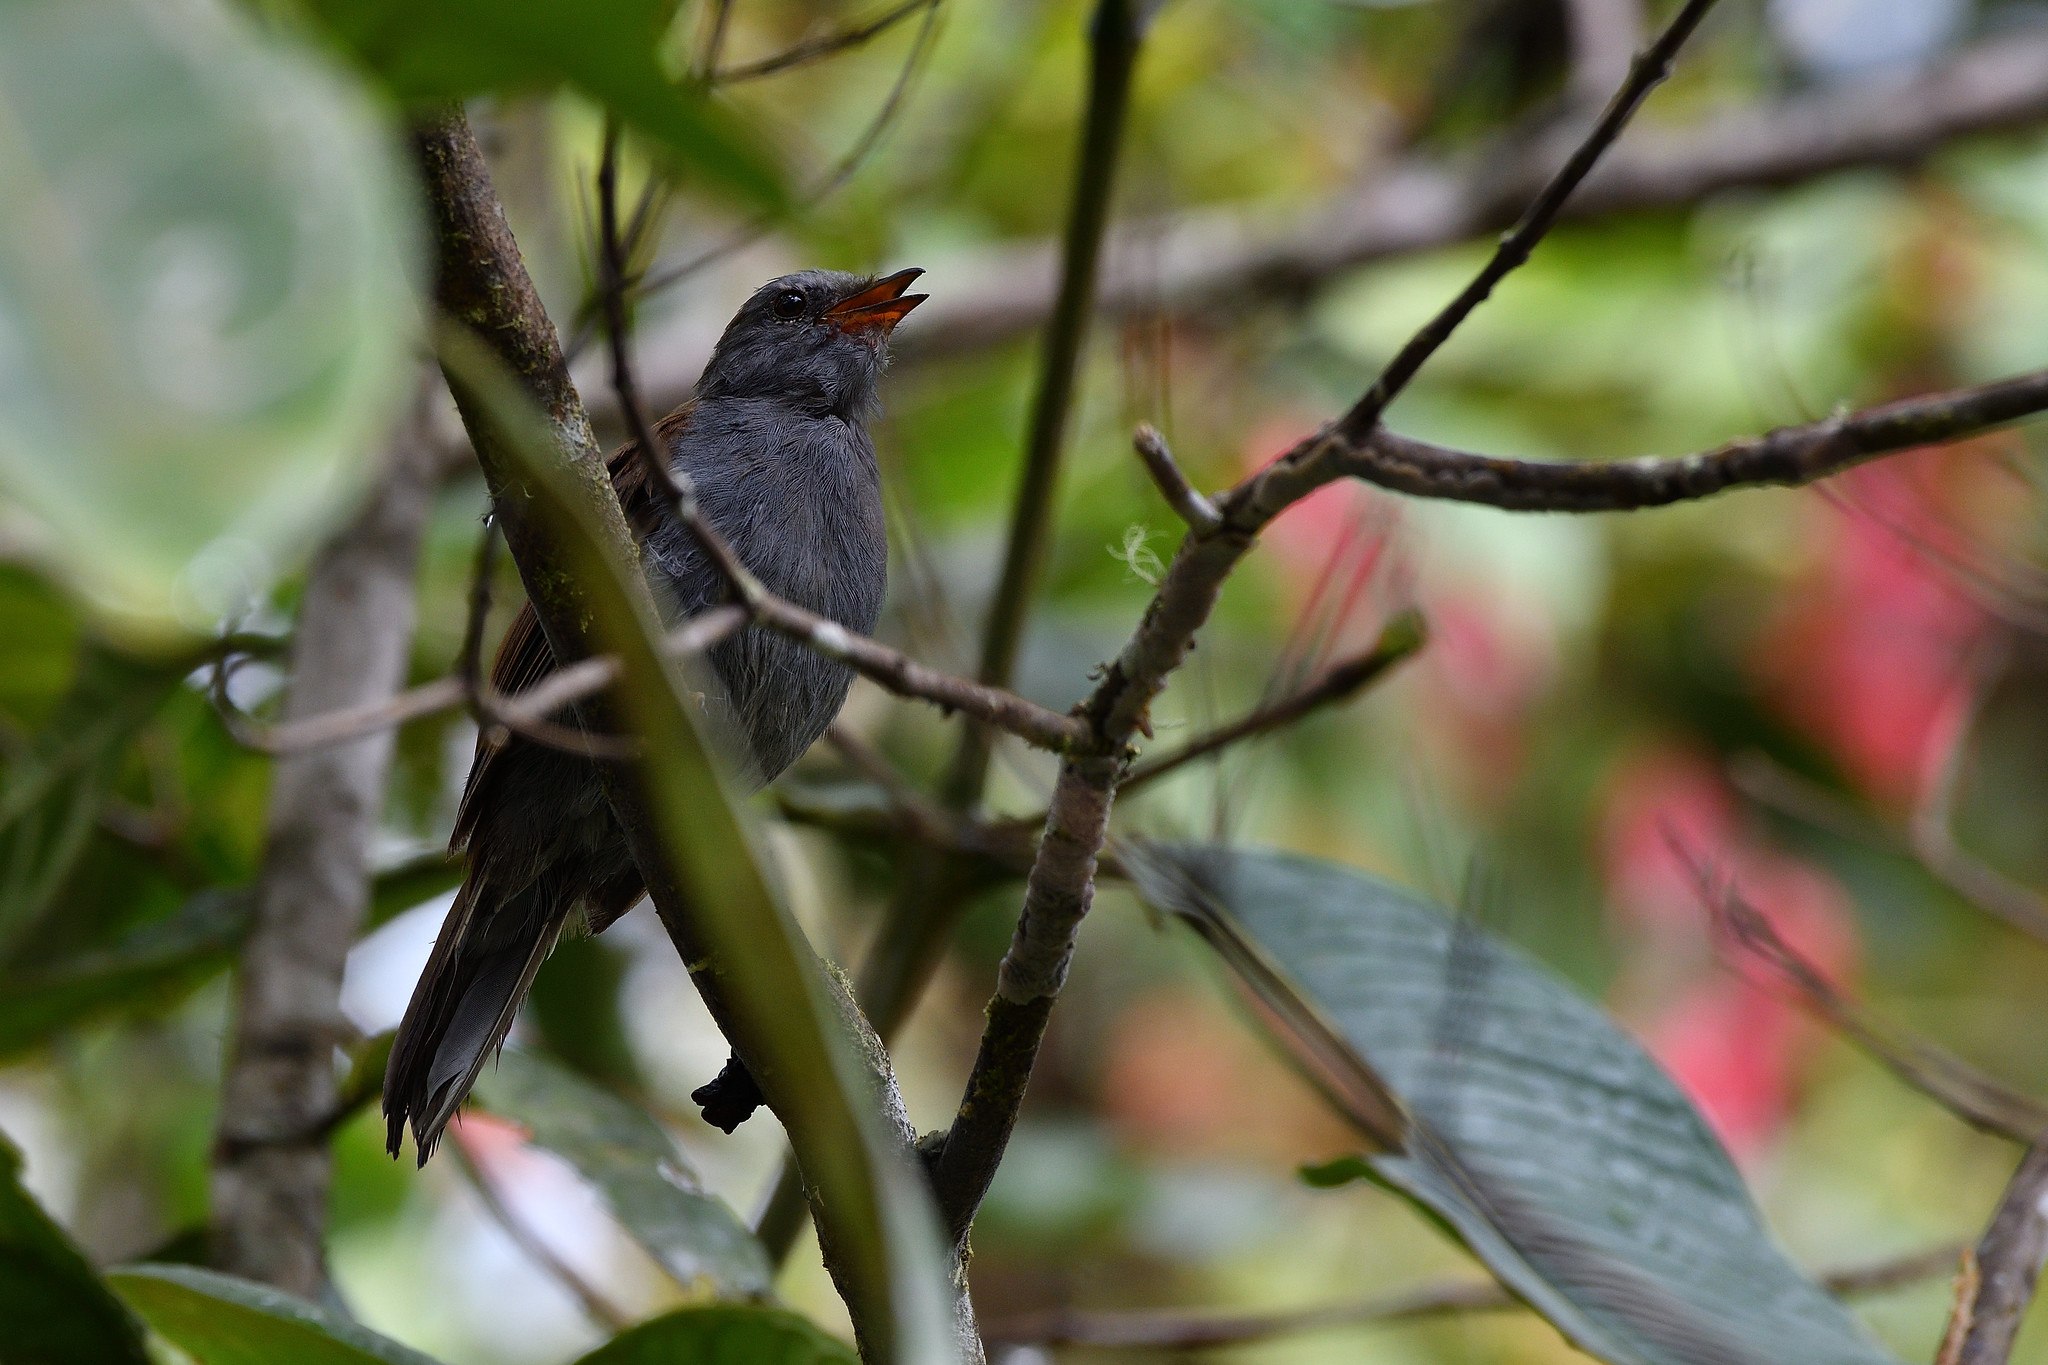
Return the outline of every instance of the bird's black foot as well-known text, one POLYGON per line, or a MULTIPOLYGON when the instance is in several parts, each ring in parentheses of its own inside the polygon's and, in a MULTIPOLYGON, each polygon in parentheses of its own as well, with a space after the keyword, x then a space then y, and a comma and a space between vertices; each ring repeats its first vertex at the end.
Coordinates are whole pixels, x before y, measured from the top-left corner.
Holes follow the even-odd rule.
POLYGON ((714 1079, 692 1092, 691 1099, 700 1106, 703 1120, 729 1135, 765 1101, 757 1083, 743 1062, 734 1054, 714 1079))

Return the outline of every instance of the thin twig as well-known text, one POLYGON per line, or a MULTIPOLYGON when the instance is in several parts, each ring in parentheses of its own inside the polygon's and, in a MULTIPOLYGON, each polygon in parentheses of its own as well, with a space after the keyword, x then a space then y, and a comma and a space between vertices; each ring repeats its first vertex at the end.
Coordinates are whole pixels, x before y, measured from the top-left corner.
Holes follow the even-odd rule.
POLYGON ((831 57, 864 44, 922 8, 936 6, 942 0, 901 0, 896 4, 868 19, 797 43, 770 57, 717 69, 711 80, 717 84, 734 84, 781 73, 831 57))
POLYGON ((1199 736, 1171 753, 1133 766, 1118 788, 1120 796, 1156 781, 1190 763, 1219 752, 1248 739, 1291 725, 1317 710, 1346 702, 1422 648, 1427 635, 1421 616, 1410 613, 1389 624, 1371 650, 1330 668, 1319 678, 1281 700, 1199 736))
MULTIPOLYGON (((1127 1350, 1193 1351, 1253 1343, 1335 1329, 1396 1324, 1449 1316, 1523 1310, 1527 1306, 1493 1281, 1454 1281, 1354 1301, 1272 1312, 1220 1315, 1167 1311, 1059 1311, 1024 1316, 990 1325, 989 1339, 1012 1345, 1109 1348, 1127 1350)), ((1952 1244, 1820 1274, 1819 1283, 1837 1297, 1879 1294, 1949 1273, 1969 1248, 1952 1244)))
POLYGON ((596 734, 551 720, 546 713, 510 708, 495 688, 482 666, 482 643, 490 612, 497 542, 496 525, 488 520, 480 533, 472 575, 467 618, 455 673, 465 702, 484 737, 492 747, 501 747, 510 733, 543 746, 591 759, 621 760, 637 756, 637 744, 629 737, 596 734))
POLYGON ((1179 467, 1160 432, 1149 424, 1140 424, 1136 430, 1133 439, 1134 448, 1167 503, 1191 530, 1203 534, 1213 532, 1221 525, 1221 517, 1209 499, 1193 487, 1179 467))
POLYGON ((1771 971, 1805 1009, 1864 1051, 1911 1087, 1975 1128, 2025 1144, 2048 1128, 2048 1107, 2017 1092, 1945 1050, 1873 1021, 1859 1003, 1828 981, 1823 973, 1785 940, 1765 916, 1743 898, 1733 886, 1716 886, 1708 867, 1674 839, 1673 851, 1690 866, 1703 903, 1732 946, 1771 971))
MULTIPOLYGON (((931 3, 888 94, 858 138, 831 169, 799 197, 803 209, 812 209, 845 187, 879 147, 907 103, 908 94, 933 46, 941 4, 931 3)), ((683 261, 651 273, 644 282, 638 282, 638 292, 643 299, 664 291, 723 259, 761 240, 779 219, 773 212, 757 215, 722 240, 683 261)))
POLYGON ((2048 1138, 2031 1145, 2012 1178, 1990 1224, 1975 1250, 1972 1292, 1960 1302, 1952 1326, 1961 1333, 1961 1346, 1955 1353, 1955 1365, 2006 1365, 2048 1255, 2048 1138))
POLYGON ((451 1147, 485 1211, 512 1242, 545 1273, 567 1289, 593 1324, 615 1334, 630 1326, 635 1319, 612 1303, 603 1293, 557 1253, 542 1236, 506 1204, 488 1174, 480 1167, 459 1124, 451 1147))
POLYGON ((2048 942, 2048 899, 1966 852, 1945 832, 1918 828, 1902 833, 1885 826, 1837 794, 1780 766, 1759 753, 1740 756, 1729 768, 1731 782, 1748 797, 1796 820, 1857 841, 1888 847, 1919 863, 1934 879, 1965 901, 2039 941, 2048 942))

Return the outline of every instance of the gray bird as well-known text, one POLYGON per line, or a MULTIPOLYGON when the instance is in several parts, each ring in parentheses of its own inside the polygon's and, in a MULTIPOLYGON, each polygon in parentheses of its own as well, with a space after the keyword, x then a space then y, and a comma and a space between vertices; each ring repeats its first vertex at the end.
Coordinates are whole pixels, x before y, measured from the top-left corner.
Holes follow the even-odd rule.
MULTIPOLYGON (((857 631, 872 631, 885 593, 886 539, 876 457, 866 429, 892 328, 927 296, 904 293, 921 271, 911 269, 880 279, 819 270, 784 276, 757 290, 726 327, 691 401, 654 425, 674 470, 692 480, 702 513, 769 590, 857 631)), ((589 759, 515 737, 499 748, 480 739, 457 815, 451 849, 467 857, 467 872, 396 1035, 382 1091, 389 1151, 397 1156, 408 1123, 423 1166, 487 1058, 502 1044, 543 960, 564 933, 600 933, 644 895, 644 885, 589 759)), ((779 635, 750 626, 709 653, 715 680, 707 708, 728 723, 746 783, 763 786, 800 757, 833 721, 852 682, 851 671, 779 635)), ((608 462, 614 488, 643 541, 646 570, 662 611, 671 624, 728 599, 725 583, 690 533, 645 483, 636 450, 629 444, 608 462)), ((510 625, 493 666, 493 684, 505 695, 528 689, 557 666, 529 604, 510 625)))

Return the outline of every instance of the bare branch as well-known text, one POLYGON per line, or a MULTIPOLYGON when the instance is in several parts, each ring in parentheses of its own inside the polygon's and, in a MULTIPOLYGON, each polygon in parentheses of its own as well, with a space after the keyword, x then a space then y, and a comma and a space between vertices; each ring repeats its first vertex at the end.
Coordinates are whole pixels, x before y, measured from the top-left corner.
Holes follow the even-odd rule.
MULTIPOLYGON (((371 845, 378 826, 393 743, 390 733, 377 731, 345 746, 285 759, 274 774, 253 927, 238 964, 235 1007, 211 1174, 214 1254, 223 1269, 316 1299, 326 1288, 325 1235, 331 1164, 326 1119, 336 1104, 335 1049, 353 1033, 338 1006, 343 966, 368 910, 371 845)), ((437 482, 437 456, 420 419, 396 438, 384 472, 355 518, 323 549, 309 576, 297 619, 284 712, 289 721, 340 707, 383 705, 403 680, 414 631, 414 569, 437 482)))
POLYGON ((1162 435, 1148 423, 1136 428, 1133 439, 1134 448, 1167 503, 1190 529, 1198 533, 1211 533, 1221 525, 1221 517, 1209 499, 1194 488, 1180 469, 1162 435))
POLYGON ((1379 430, 1355 446, 1341 445, 1341 434, 1323 438, 1317 457, 1333 460, 1346 473, 1383 488, 1422 497, 1481 503, 1509 510, 1583 513, 1637 510, 1706 497, 1738 487, 1803 486, 1883 455, 1978 434, 2048 409, 2048 369, 1979 386, 1901 400, 1807 424, 1785 427, 1690 455, 1605 462, 1555 463, 1504 459, 1444 448, 1379 430))
POLYGON ((864 44, 918 11, 939 4, 941 0, 901 0, 896 4, 867 19, 797 43, 775 55, 752 62, 736 64, 717 70, 711 79, 716 84, 734 84, 781 73, 828 58, 864 44))
MULTIPOLYGON (((389 701, 342 708, 265 728, 244 722, 234 732, 238 742, 266 753, 284 754, 314 750, 465 705, 467 697, 463 678, 451 674, 400 693, 389 701)), ((515 730, 529 722, 550 717, 569 705, 600 694, 617 680, 619 666, 614 656, 602 655, 578 661, 551 673, 525 692, 496 698, 494 718, 515 730)), ((721 606, 697 615, 671 631, 663 642, 666 654, 678 658, 700 655, 746 623, 746 614, 739 607, 721 606)))
POLYGON ((1269 706, 1263 707, 1197 738, 1172 753, 1133 766, 1120 785, 1119 794, 1125 796, 1137 788, 1159 780, 1187 764, 1222 751, 1251 738, 1291 725, 1317 710, 1346 702, 1424 647, 1427 630, 1420 616, 1409 612, 1388 625, 1370 651, 1336 665, 1301 690, 1269 706))
POLYGON ((1960 1338, 1960 1348, 1954 1352, 1955 1365, 2006 1365, 2048 1254, 2048 1140, 2039 1140, 2028 1150, 2007 1188, 1992 1221, 1975 1250, 1973 1292, 1960 1302, 1950 1332, 1960 1338))

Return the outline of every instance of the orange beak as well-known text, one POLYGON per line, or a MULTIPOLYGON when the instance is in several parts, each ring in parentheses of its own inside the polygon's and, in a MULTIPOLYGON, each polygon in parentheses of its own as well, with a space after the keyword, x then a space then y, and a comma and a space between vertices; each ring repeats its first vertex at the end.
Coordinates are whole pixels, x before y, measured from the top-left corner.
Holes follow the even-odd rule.
POLYGON ((822 317, 849 334, 877 333, 885 338, 898 322, 929 296, 922 294, 905 294, 905 290, 924 272, 918 268, 911 268, 886 277, 829 308, 822 317))

